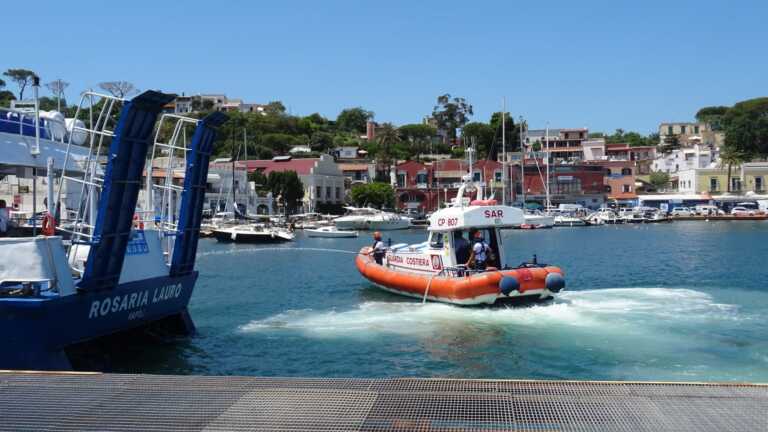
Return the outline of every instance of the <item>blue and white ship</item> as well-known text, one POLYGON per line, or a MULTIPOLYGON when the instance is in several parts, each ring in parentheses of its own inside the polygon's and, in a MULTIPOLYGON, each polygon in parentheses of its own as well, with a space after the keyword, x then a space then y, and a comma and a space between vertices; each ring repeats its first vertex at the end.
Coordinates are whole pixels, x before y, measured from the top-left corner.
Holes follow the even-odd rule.
POLYGON ((72 238, 65 244, 60 236, 40 236, 32 238, 0 238, 0 369, 68 370, 73 367, 66 351, 72 346, 132 329, 160 324, 180 335, 192 334, 195 329, 187 308, 198 274, 194 269, 209 162, 217 127, 227 120, 223 113, 214 113, 201 120, 172 116, 160 120, 169 122, 171 127, 155 127, 162 108, 173 96, 153 91, 148 91, 128 101, 94 93, 84 93, 76 117, 89 125, 73 123, 66 133, 66 141, 42 134, 31 155, 24 155, 32 145, 29 124, 21 124, 18 130, 7 127, 2 131, 3 147, 0 164, 15 163, 23 167, 46 167, 47 158, 54 158, 53 169, 61 175, 56 203, 62 203, 62 189, 65 185, 70 202, 77 202, 76 208, 69 210, 68 225, 62 227, 72 238), (161 154, 167 166, 168 183, 154 175, 151 161, 161 154), (137 206, 144 175, 148 178, 143 206, 137 206), (190 137, 189 143, 179 144, 181 136, 190 137), (163 144, 163 133, 171 137, 163 144))

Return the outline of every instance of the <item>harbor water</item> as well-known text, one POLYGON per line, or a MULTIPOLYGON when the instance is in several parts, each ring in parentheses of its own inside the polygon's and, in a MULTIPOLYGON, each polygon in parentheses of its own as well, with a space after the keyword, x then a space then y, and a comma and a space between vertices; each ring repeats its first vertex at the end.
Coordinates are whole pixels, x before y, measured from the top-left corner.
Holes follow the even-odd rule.
MULTIPOLYGON (((151 373, 330 377, 375 377, 406 376, 435 377, 768 382, 768 222, 676 222, 671 224, 611 226, 504 232, 509 264, 516 265, 537 253, 539 260, 563 267, 569 286, 556 300, 528 307, 464 308, 415 300, 381 292, 360 276, 353 263, 355 251, 371 242, 365 232, 357 239, 311 239, 300 233, 294 243, 275 246, 220 244, 213 240, 201 240, 197 265, 201 274, 189 307, 199 332, 194 338, 131 347, 112 362, 113 371, 151 373)), ((425 230, 384 232, 394 243, 424 241, 425 230)))

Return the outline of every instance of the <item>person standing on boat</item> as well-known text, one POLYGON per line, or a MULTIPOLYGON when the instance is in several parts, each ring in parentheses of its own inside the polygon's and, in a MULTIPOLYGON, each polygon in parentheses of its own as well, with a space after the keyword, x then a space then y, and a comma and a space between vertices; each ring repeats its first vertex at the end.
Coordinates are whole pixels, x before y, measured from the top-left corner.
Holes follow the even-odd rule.
POLYGON ((474 242, 467 265, 467 266, 476 270, 485 270, 487 266, 487 262, 488 258, 493 252, 489 245, 485 242, 481 231, 476 231, 474 234, 474 242))
POLYGON ((376 231, 373 235, 374 240, 373 247, 373 257, 377 264, 382 265, 383 263, 383 259, 386 253, 386 247, 382 240, 382 236, 380 232, 376 231))
POLYGON ((469 260, 471 247, 470 243, 464 236, 464 232, 460 231, 455 231, 454 236, 454 246, 456 253, 456 263, 465 263, 469 260))

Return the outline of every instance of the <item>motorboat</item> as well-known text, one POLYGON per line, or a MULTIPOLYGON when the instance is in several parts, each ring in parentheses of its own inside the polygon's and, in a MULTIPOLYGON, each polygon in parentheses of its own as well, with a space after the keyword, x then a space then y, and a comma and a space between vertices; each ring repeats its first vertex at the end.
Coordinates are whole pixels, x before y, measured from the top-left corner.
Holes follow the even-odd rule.
POLYGON ((239 224, 213 229, 212 234, 218 242, 233 243, 272 243, 289 242, 295 240, 295 234, 286 228, 272 226, 268 226, 264 224, 239 224))
POLYGON ((637 208, 624 208, 620 210, 618 217, 622 219, 624 223, 645 223, 645 216, 644 212, 637 208))
POLYGON ((658 209, 649 207, 643 207, 643 212, 645 223, 662 223, 673 222, 665 213, 658 209))
POLYGON ((358 231, 340 230, 334 226, 324 226, 322 227, 309 229, 305 228, 304 231, 310 237, 333 238, 354 238, 358 237, 358 231))
POLYGON ((538 228, 552 228, 555 224, 555 217, 551 215, 548 215, 538 210, 528 210, 523 214, 524 220, 524 225, 532 226, 538 228))
POLYGON ((411 219, 400 215, 372 208, 345 207, 348 213, 341 217, 334 219, 334 223, 337 228, 343 230, 369 230, 380 231, 406 229, 411 227, 411 219))
POLYGON ((471 175, 466 175, 458 192, 458 198, 451 207, 438 210, 429 218, 428 237, 425 242, 414 244, 401 244, 390 246, 380 265, 374 259, 371 247, 365 247, 360 250, 355 260, 357 268, 364 277, 383 290, 409 297, 464 306, 493 304, 499 302, 528 300, 533 301, 548 299, 566 287, 562 270, 557 267, 539 263, 535 256, 531 261, 517 266, 509 266, 505 261, 504 244, 500 229, 517 227, 526 222, 522 209, 497 204, 495 200, 482 199, 482 184, 475 185, 478 198, 465 205, 462 198, 471 183, 471 175), (480 231, 492 251, 487 262, 488 266, 482 270, 474 270, 467 267, 470 244, 467 236, 480 231))
MULTIPOLYGON (((55 229, 54 215, 61 213, 67 184, 77 183, 72 219, 57 228, 68 232, 72 241, 64 243, 61 236, 44 234, 31 238, 0 238, 0 343, 5 348, 0 353, 0 369, 68 370, 73 368, 71 353, 83 347, 88 356, 97 355, 103 344, 89 342, 129 330, 152 328, 170 336, 192 334, 195 329, 187 308, 198 274, 195 265, 208 162, 216 137, 216 130, 228 117, 218 111, 200 120, 174 116, 172 121, 184 122, 190 131, 191 142, 179 143, 177 133, 162 150, 175 149, 165 156, 182 160, 183 184, 162 179, 152 185, 173 198, 173 205, 160 206, 158 212, 146 214, 146 221, 160 221, 145 227, 137 203, 150 147, 154 153, 159 145, 157 135, 152 148, 152 131, 169 130, 156 124, 162 108, 174 99, 173 95, 148 90, 129 101, 88 91, 83 94, 74 118, 89 118, 89 124, 76 124, 68 133, 67 144, 49 140, 47 147, 58 160, 52 165, 60 175, 56 197, 51 187, 48 202, 55 208, 45 215, 55 229), (79 146, 81 133, 89 138, 87 145, 79 146), (98 168, 102 160, 106 165, 104 169, 98 168)), ((36 167, 37 162, 10 153, 25 152, 27 147, 10 145, 3 139, 2 161, 7 162, 15 156, 20 167, 36 167)))
POLYGON ((548 209, 547 214, 548 214, 554 217, 554 227, 567 227, 586 226, 590 224, 582 217, 585 211, 583 206, 576 204, 561 204, 556 208, 548 209))
POLYGON ((592 225, 616 224, 620 224, 624 223, 624 219, 620 217, 614 212, 607 208, 601 208, 601 209, 587 217, 587 221, 592 225))
POLYGON ((570 215, 565 215, 561 214, 561 215, 554 216, 554 227, 567 227, 586 226, 589 224, 585 220, 579 217, 570 215))

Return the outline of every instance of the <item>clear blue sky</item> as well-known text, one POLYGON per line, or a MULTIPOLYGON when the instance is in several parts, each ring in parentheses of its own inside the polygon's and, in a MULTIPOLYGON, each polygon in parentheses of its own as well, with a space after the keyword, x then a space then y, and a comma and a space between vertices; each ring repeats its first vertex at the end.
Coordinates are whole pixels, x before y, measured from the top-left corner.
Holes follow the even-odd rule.
POLYGON ((500 110, 503 95, 511 114, 529 119, 530 127, 586 127, 607 132, 619 128, 650 133, 663 121, 689 121, 701 106, 733 103, 750 97, 768 96, 768 1, 600 1, 471 2, 431 1, 205 1, 5 1, 0 68, 21 67, 36 70, 45 82, 60 77, 72 83, 67 94, 72 103, 80 91, 105 80, 129 80, 140 88, 180 93, 221 93, 250 102, 282 100, 294 115, 316 112, 333 119, 344 107, 359 106, 374 111, 376 120, 399 124, 418 122, 431 111, 438 94, 462 95, 474 106, 476 119, 487 121, 492 111, 500 110))

